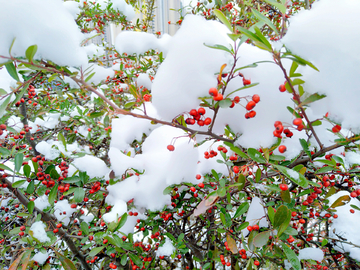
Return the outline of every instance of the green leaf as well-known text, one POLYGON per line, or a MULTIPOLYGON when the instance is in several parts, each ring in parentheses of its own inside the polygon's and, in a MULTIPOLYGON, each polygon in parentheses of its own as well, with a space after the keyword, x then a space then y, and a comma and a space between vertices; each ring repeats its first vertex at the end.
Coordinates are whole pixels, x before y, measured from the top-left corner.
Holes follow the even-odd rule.
POLYGON ((291 199, 289 190, 284 190, 286 191, 281 190, 281 197, 284 202, 289 203, 291 202, 291 199))
POLYGON ((26 191, 28 194, 33 194, 33 193, 35 189, 35 185, 34 181, 31 181, 28 185, 26 191))
POLYGON ((261 178, 262 174, 262 172, 260 168, 258 168, 255 175, 255 182, 259 182, 261 178))
POLYGON ((91 73, 85 80, 85 82, 88 82, 95 74, 95 72, 91 73))
POLYGON ((0 117, 2 117, 3 116, 5 112, 7 107, 11 100, 11 96, 13 95, 9 95, 0 106, 0 117))
POLYGON ((308 144, 305 139, 299 139, 301 145, 304 151, 309 157, 310 159, 311 157, 311 152, 309 151, 308 144))
POLYGON ((277 235, 279 238, 282 234, 288 227, 291 220, 291 212, 292 211, 288 210, 286 219, 285 220, 279 227, 277 234, 277 235))
POLYGON ((298 68, 298 64, 296 62, 292 62, 292 63, 289 74, 291 78, 292 76, 293 78, 293 74, 294 75, 297 68, 298 68))
POLYGON ((18 172, 19 172, 20 169, 22 165, 23 161, 23 157, 24 157, 23 153, 17 153, 15 156, 14 163, 15 161, 15 171, 18 172))
POLYGON ((335 194, 336 192, 336 188, 335 187, 331 187, 327 193, 324 198, 326 199, 327 198, 335 194))
POLYGON ((71 260, 67 258, 66 257, 55 250, 54 251, 59 259, 61 264, 64 269, 65 270, 77 270, 75 266, 71 260))
POLYGON ((62 182, 65 183, 75 183, 80 182, 80 178, 77 176, 72 176, 74 177, 69 177, 63 180, 62 182))
POLYGON ((249 203, 247 202, 245 202, 241 204, 237 209, 233 218, 235 219, 241 216, 245 213, 246 213, 249 208, 249 203))
POLYGON ((281 161, 285 160, 285 156, 279 155, 270 155, 269 158, 270 160, 277 161, 281 161))
POLYGON ((219 102, 219 106, 222 108, 228 108, 232 105, 232 101, 229 99, 224 99, 219 102))
POLYGON ((85 190, 81 187, 77 187, 79 188, 76 188, 74 192, 74 196, 75 202, 82 202, 85 196, 85 190))
POLYGON ((274 224, 274 217, 275 213, 273 207, 269 206, 268 209, 268 216, 271 223, 274 224))
POLYGON ((248 227, 246 226, 249 226, 249 222, 245 222, 243 223, 238 227, 238 231, 240 231, 248 227))
POLYGON ((232 34, 228 33, 227 35, 234 41, 235 41, 242 36, 240 35, 242 34, 232 34))
POLYGON ((211 48, 225 51, 231 54, 233 54, 233 52, 229 49, 226 47, 222 45, 217 44, 215 45, 208 45, 204 43, 205 46, 211 48))
POLYGON ((264 158, 260 152, 253 148, 249 148, 248 150, 248 154, 252 160, 253 160, 259 163, 266 163, 266 159, 264 158))
POLYGON ((31 171, 31 167, 27 164, 26 163, 23 167, 23 170, 26 177, 29 178, 31 171))
POLYGON ((355 209, 360 211, 360 208, 358 206, 351 204, 350 205, 351 207, 355 209))
POLYGON ((288 235, 297 235, 298 233, 299 232, 295 229, 289 226, 285 229, 284 233, 288 235))
POLYGON ((288 213, 288 209, 285 205, 281 205, 277 210, 274 216, 274 228, 277 228, 286 221, 288 213))
POLYGON ((83 221, 83 223, 82 221, 80 225, 82 232, 86 235, 90 234, 89 233, 88 223, 87 225, 87 223, 83 221))
POLYGON ((10 62, 10 63, 5 64, 5 66, 10 76, 14 79, 19 82, 20 81, 15 67, 13 63, 14 62, 10 62))
POLYGON ((142 260, 136 255, 132 253, 130 253, 128 254, 130 258, 137 266, 141 267, 142 265, 142 260))
POLYGON ((282 4, 272 0, 263 0, 266 2, 271 5, 275 6, 281 13, 286 13, 286 6, 282 4))
POLYGON ((106 246, 102 246, 98 247, 92 248, 89 254, 90 257, 93 257, 102 251, 105 247, 106 246))
POLYGON ((35 205, 34 201, 29 201, 28 206, 27 204, 28 211, 31 215, 32 214, 34 209, 35 205))
POLYGON ((11 51, 13 46, 16 39, 17 38, 13 38, 12 42, 9 49, 9 53, 11 56, 11 51))
POLYGON ((276 168, 288 178, 296 184, 304 188, 308 187, 308 183, 307 179, 303 175, 296 171, 285 167, 280 165, 272 165, 276 168))
POLYGON ((282 243, 283 250, 288 260, 291 264, 295 270, 301 270, 301 265, 299 260, 297 256, 293 250, 284 243, 282 241, 281 245, 282 243))
POLYGON ((163 196, 164 195, 170 194, 173 190, 173 187, 171 186, 167 187, 166 187, 163 192, 163 196))
POLYGON ((49 204, 52 205, 53 205, 57 195, 58 189, 58 184, 55 184, 55 185, 51 190, 49 194, 48 201, 49 199, 49 204))
POLYGON ((283 54, 282 57, 285 58, 292 59, 290 60, 295 61, 299 64, 304 66, 307 65, 314 69, 314 70, 319 71, 312 63, 304 59, 297 55, 291 53, 291 52, 287 52, 283 54))
POLYGON ((263 231, 265 232, 261 232, 254 237, 253 242, 253 243, 255 247, 261 247, 267 244, 268 240, 269 242, 270 231, 263 231))
POLYGON ((59 139, 60 143, 61 141, 65 148, 66 146, 66 141, 64 136, 60 131, 58 134, 58 141, 59 139))
POLYGON ((245 159, 248 159, 249 158, 244 152, 240 150, 241 149, 228 142, 224 142, 224 144, 228 146, 229 148, 230 146, 230 149, 241 157, 245 159))
POLYGON ((326 244, 327 246, 328 240, 327 239, 323 239, 323 241, 321 243, 321 247, 325 246, 326 244))
POLYGON ((217 190, 217 195, 220 197, 224 197, 226 194, 226 188, 224 187, 217 190))
POLYGON ((301 118, 301 117, 295 110, 288 106, 287 107, 287 108, 291 114, 295 116, 297 118, 301 118))
MULTIPOLYGON (((8 157, 10 154, 11 153, 10 150, 9 150, 6 148, 0 147, 0 153, 2 157, 8 157)), ((1 114, 0 112, 0 116, 1 118, 1 114)))
POLYGON ((265 16, 261 13, 255 9, 252 9, 252 12, 256 18, 257 17, 260 21, 262 21, 266 24, 278 35, 279 35, 279 33, 277 29, 271 21, 265 16))
POLYGON ((93 112, 90 114, 90 118, 96 118, 100 117, 105 113, 103 112, 93 112))
POLYGON ((30 61, 28 62, 32 62, 33 61, 33 57, 34 57, 37 51, 37 47, 38 48, 36 44, 34 45, 32 45, 28 47, 25 53, 26 58, 30 61))
POLYGON ((114 231, 114 232, 118 230, 125 224, 127 220, 127 216, 128 216, 126 212, 121 216, 121 217, 119 222, 115 230, 114 231))
POLYGON ((13 189, 14 188, 17 188, 23 185, 26 181, 27 180, 19 180, 21 181, 17 181, 12 184, 13 189))
POLYGON ((222 23, 225 24, 230 31, 233 32, 233 28, 231 24, 223 13, 219 10, 214 10, 213 12, 222 23))
POLYGON ((313 94, 308 97, 302 102, 301 103, 299 106, 303 106, 314 102, 318 100, 320 100, 326 97, 326 95, 320 95, 317 93, 315 93, 313 94))

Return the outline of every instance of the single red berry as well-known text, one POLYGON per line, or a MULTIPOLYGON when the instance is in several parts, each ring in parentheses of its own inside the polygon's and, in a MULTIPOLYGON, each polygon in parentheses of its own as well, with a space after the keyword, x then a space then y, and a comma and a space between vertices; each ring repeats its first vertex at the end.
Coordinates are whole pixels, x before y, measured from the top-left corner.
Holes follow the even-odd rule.
POLYGON ((205 119, 204 122, 205 125, 210 125, 212 120, 211 121, 211 117, 210 119, 209 117, 205 119))
POLYGON ((199 174, 197 174, 196 177, 197 180, 200 180, 201 179, 201 175, 199 174))
POLYGON ((341 128, 341 126, 339 125, 335 125, 332 129, 333 132, 336 133, 340 132, 341 128))
POLYGON ((233 169, 234 173, 236 173, 236 174, 240 172, 238 171, 240 171, 238 166, 234 166, 233 169))
POLYGON ((284 191, 288 190, 288 186, 285 184, 280 184, 279 187, 282 191, 284 191))
POLYGON ((358 194, 354 191, 353 190, 350 194, 350 196, 354 198, 358 196, 358 194))
POLYGON ((278 149, 280 153, 284 153, 287 149, 285 145, 280 145, 278 149))
POLYGON ((219 101, 223 100, 223 95, 219 93, 218 95, 213 97, 213 98, 215 101, 219 101))
POLYGON ((192 116, 196 116, 197 115, 197 111, 195 109, 191 109, 193 110, 190 110, 189 114, 192 116))
POLYGON ((351 214, 352 213, 355 213, 354 209, 350 209, 351 214))
POLYGON ((204 183, 200 183, 198 184, 199 188, 204 188, 204 183))
POLYGON ((260 229, 258 225, 256 223, 253 227, 253 230, 258 231, 260 229))
POLYGON ((297 126, 302 125, 302 119, 301 118, 297 118, 293 120, 293 124, 297 126))
POLYGON ((194 191, 195 193, 196 189, 195 187, 191 187, 190 189, 193 193, 194 191))
POLYGON ((243 78, 243 85, 245 86, 246 85, 250 85, 251 84, 251 80, 243 78))
POLYGON ((252 110, 248 112, 249 119, 250 118, 254 118, 256 115, 256 111, 252 110))
POLYGON ((256 94, 252 96, 252 100, 256 103, 258 103, 260 100, 260 96, 256 94))
POLYGON ((169 151, 174 151, 175 149, 176 148, 172 145, 168 145, 167 148, 169 151))
POLYGON ((53 230, 53 233, 55 233, 59 232, 59 228, 58 230, 57 228, 53 230))
POLYGON ((217 96, 218 94, 218 90, 215 88, 210 88, 209 90, 209 94, 212 96, 217 96))
POLYGON ((253 227, 251 226, 247 226, 247 230, 251 232, 253 229, 253 227))
POLYGON ((260 262, 256 260, 254 261, 254 265, 259 266, 260 264, 260 262))
POLYGON ((246 109, 250 111, 251 110, 256 106, 256 103, 255 102, 251 100, 251 101, 248 102, 246 106, 246 109))
POLYGON ((286 90, 285 84, 283 84, 279 86, 280 93, 281 92, 285 92, 286 90))
POLYGON ((71 204, 71 208, 76 208, 78 206, 75 204, 71 204))
POLYGON ((197 114, 204 115, 206 111, 205 110, 204 108, 199 108, 197 112, 199 113, 197 114))

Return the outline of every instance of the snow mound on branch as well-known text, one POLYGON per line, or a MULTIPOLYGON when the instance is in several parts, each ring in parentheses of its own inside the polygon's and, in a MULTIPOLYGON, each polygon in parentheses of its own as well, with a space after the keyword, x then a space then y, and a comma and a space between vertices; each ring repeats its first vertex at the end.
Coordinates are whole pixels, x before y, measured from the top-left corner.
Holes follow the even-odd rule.
POLYGON ((127 20, 132 20, 135 16, 135 12, 133 7, 125 2, 124 0, 109 0, 109 3, 112 3, 112 8, 119 10, 125 17, 126 15, 127 20))
POLYGON ((156 254, 156 256, 171 256, 174 251, 175 251, 175 248, 172 243, 170 239, 166 238, 165 243, 157 249, 156 254))
POLYGON ((73 161, 73 165, 81 171, 86 171, 86 173, 91 177, 89 178, 100 177, 104 177, 109 171, 108 167, 107 166, 104 161, 96 157, 88 155, 87 155, 83 157, 77 158, 73 161))
POLYGON ((42 141, 36 145, 35 149, 40 153, 44 155, 46 160, 52 160, 56 158, 60 155, 60 151, 58 149, 51 147, 55 144, 51 143, 49 143, 45 141, 42 141))
POLYGON ((151 49, 157 49, 161 51, 166 50, 166 46, 168 43, 169 36, 165 36, 161 39, 158 39, 155 35, 148 33, 143 32, 127 31, 122 31, 116 38, 115 43, 115 47, 117 51, 121 54, 125 53, 130 54, 136 54, 138 55, 143 54, 147 51, 151 49))
POLYGON ((319 115, 323 115, 328 111, 330 118, 342 124, 342 128, 352 129, 357 133, 360 129, 360 113, 358 89, 360 82, 360 74, 358 68, 360 64, 360 36, 352 33, 359 33, 360 18, 357 13, 360 8, 360 1, 346 0, 342 1, 340 6, 338 1, 334 0, 323 0, 314 3, 311 10, 304 10, 291 17, 289 30, 282 41, 292 52, 299 55, 312 63, 321 71, 319 72, 307 67, 303 72, 305 83, 304 88, 306 92, 324 94, 328 97, 309 105, 319 115), (339 18, 340 24, 333 18, 339 18), (336 40, 333 39, 335 34, 336 40))
POLYGON ((64 7, 68 10, 68 12, 75 18, 73 19, 77 19, 77 18, 80 13, 79 3, 75 1, 65 1, 67 2, 63 2, 64 7))
POLYGON ((33 223, 29 230, 33 232, 33 234, 32 236, 38 240, 43 243, 51 241, 50 240, 50 239, 47 235, 45 230, 46 226, 42 221, 38 221, 38 222, 33 223))
MULTIPOLYGON (((245 222, 249 222, 249 226, 254 226, 252 225, 258 224, 260 228, 263 227, 269 227, 269 225, 266 219, 266 215, 265 212, 264 207, 261 202, 260 198, 256 197, 253 197, 248 211, 247 214, 245 222)), ((241 231, 244 235, 247 235, 250 231, 246 228, 241 231)))
MULTIPOLYGON (((45 58, 52 61, 60 65, 65 65, 78 66, 87 62, 87 58, 85 50, 80 46, 83 36, 75 22, 73 17, 60 0, 16 0, 10 1, 4 0, 0 0, 0 55, 9 57, 9 49, 13 40, 15 39, 11 52, 12 56, 19 57, 25 57, 25 51, 30 46, 36 44, 38 48, 35 59, 45 58), (25 22, 18 18, 26 18, 25 22)), ((3 58, 0 62, 8 61, 3 58)))
POLYGON ((43 265, 45 263, 49 256, 49 255, 45 250, 45 253, 41 252, 37 252, 32 258, 32 260, 36 262, 40 265, 43 265))
POLYGON ((58 221, 62 222, 63 224, 67 226, 69 224, 71 215, 77 210, 72 208, 71 207, 71 206, 68 201, 69 200, 61 200, 54 204, 54 208, 55 210, 54 214, 58 221), (64 213, 65 211, 65 215, 64 213))
POLYGON ((318 248, 304 248, 299 251, 298 259, 301 260, 306 260, 310 259, 312 260, 319 261, 321 262, 323 260, 324 254, 322 250, 318 248))
MULTIPOLYGON (((360 261, 360 249, 350 244, 342 243, 342 239, 346 239, 344 241, 350 242, 358 246, 360 245, 360 236, 358 232, 358 226, 360 218, 360 211, 356 210, 353 214, 349 211, 352 209, 351 205, 354 205, 360 208, 360 202, 355 198, 351 198, 350 202, 346 203, 345 205, 336 207, 338 218, 332 220, 331 229, 329 229, 329 235, 331 238, 340 239, 336 243, 335 249, 341 252, 349 252, 350 257, 356 260, 360 261)), ((345 195, 350 196, 350 193, 346 191, 340 191, 330 197, 329 198, 329 206, 334 202, 340 197, 345 195)))
POLYGON ((190 110, 199 106, 200 102, 199 97, 208 95, 209 88, 216 87, 217 82, 215 73, 219 72, 221 65, 232 63, 231 55, 223 51, 209 48, 203 44, 211 45, 220 44, 229 47, 230 40, 225 36, 226 31, 224 26, 220 23, 213 21, 207 21, 199 16, 187 15, 184 20, 181 27, 172 38, 166 58, 159 68, 157 73, 153 82, 152 91, 153 97, 152 101, 162 119, 170 120, 182 113, 190 110))

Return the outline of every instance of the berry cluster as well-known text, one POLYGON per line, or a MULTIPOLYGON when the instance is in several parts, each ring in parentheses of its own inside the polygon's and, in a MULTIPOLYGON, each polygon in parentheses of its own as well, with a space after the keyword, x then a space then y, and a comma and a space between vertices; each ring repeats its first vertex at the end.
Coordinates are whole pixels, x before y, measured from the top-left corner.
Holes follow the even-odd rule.
POLYGON ((193 117, 192 118, 190 117, 185 120, 185 123, 189 125, 194 125, 197 121, 197 123, 199 126, 210 125, 212 121, 211 118, 208 117, 204 119, 204 117, 202 117, 206 112, 206 110, 202 107, 197 110, 195 109, 190 110, 189 114, 193 117))
POLYGON ((282 134, 283 132, 286 136, 287 137, 291 138, 293 135, 293 133, 288 129, 284 129, 283 125, 281 121, 275 121, 274 125, 275 129, 273 133, 273 134, 275 137, 282 138, 282 134))

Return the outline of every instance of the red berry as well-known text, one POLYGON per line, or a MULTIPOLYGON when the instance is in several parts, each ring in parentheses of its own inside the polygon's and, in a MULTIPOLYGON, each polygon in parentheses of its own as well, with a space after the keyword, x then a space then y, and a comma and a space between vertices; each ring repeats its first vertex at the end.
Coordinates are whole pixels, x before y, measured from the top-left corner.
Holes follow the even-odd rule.
POLYGON ((280 145, 278 149, 280 153, 284 153, 287 149, 285 145, 280 145))
POLYGON ((212 120, 211 121, 211 117, 210 119, 209 117, 205 119, 204 122, 205 125, 210 125, 212 120))
POLYGON ((253 226, 253 230, 257 231, 258 230, 260 229, 258 225, 257 224, 253 226))
POLYGON ((253 227, 251 226, 247 226, 247 230, 251 232, 253 229, 253 227))
POLYGON ((174 151, 175 149, 176 148, 172 145, 168 145, 167 148, 169 151, 174 151))
POLYGON ((204 108, 199 108, 197 112, 199 113, 197 114, 204 115, 206 111, 205 110, 204 108))
POLYGON ((332 129, 333 132, 336 133, 340 132, 341 128, 341 126, 339 125, 335 125, 332 129))
POLYGON ((260 96, 256 94, 252 96, 252 100, 256 103, 258 103, 260 100, 260 96))
POLYGON ((210 88, 209 90, 209 94, 212 96, 217 96, 218 94, 218 90, 215 88, 210 88))
POLYGON ((219 101, 223 100, 223 95, 219 93, 218 95, 213 97, 213 98, 215 101, 219 101))
POLYGON ((246 85, 250 85, 251 84, 251 80, 250 80, 243 78, 243 85, 245 86, 246 85))
POLYGON ((233 169, 234 173, 236 173, 236 174, 240 172, 238 171, 240 171, 238 166, 234 166, 233 169))
POLYGON ((204 183, 200 183, 198 184, 199 188, 204 188, 204 183))
POLYGON ((358 196, 357 192, 353 191, 350 193, 350 196, 354 198, 358 196))
POLYGON ((256 260, 254 261, 254 265, 259 266, 260 264, 260 262, 256 260))
POLYGON ((275 128, 280 125, 282 125, 282 122, 280 121, 275 121, 274 126, 275 128))
POLYGON ((78 206, 75 204, 71 204, 71 208, 76 208, 78 206))
POLYGON ((283 84, 279 86, 280 93, 281 92, 285 92, 286 90, 285 84, 283 84))
POLYGON ((351 214, 352 213, 355 213, 354 209, 350 209, 351 214))
POLYGON ((301 118, 297 118, 293 120, 293 124, 297 126, 302 125, 302 119, 301 118))
POLYGON ((279 187, 282 191, 284 191, 288 190, 288 186, 285 184, 280 184, 279 187))
POLYGON ((246 109, 250 111, 251 110, 256 106, 256 103, 255 102, 251 100, 251 101, 248 102, 246 106, 246 109))
POLYGON ((197 115, 197 111, 195 109, 191 109, 193 110, 190 110, 189 114, 192 116, 196 116, 197 115))
POLYGON ((250 118, 254 118, 256 115, 256 111, 252 110, 248 112, 249 119, 250 118))
POLYGON ((196 177, 197 180, 200 180, 201 179, 201 175, 199 174, 197 174, 196 177))
POLYGON ((194 191, 195 193, 196 189, 195 187, 191 187, 190 189, 193 193, 194 191))

